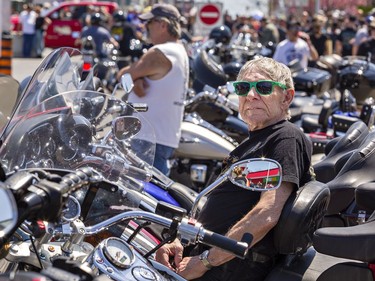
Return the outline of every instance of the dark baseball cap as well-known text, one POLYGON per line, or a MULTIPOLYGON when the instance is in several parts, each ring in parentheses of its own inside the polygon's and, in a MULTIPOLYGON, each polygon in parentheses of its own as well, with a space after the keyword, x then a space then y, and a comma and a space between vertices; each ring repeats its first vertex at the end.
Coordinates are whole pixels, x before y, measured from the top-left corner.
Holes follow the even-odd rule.
POLYGON ((164 17, 173 19, 178 20, 181 16, 177 8, 174 6, 170 4, 154 4, 150 12, 145 13, 138 16, 141 20, 149 20, 153 18, 154 17, 164 17))

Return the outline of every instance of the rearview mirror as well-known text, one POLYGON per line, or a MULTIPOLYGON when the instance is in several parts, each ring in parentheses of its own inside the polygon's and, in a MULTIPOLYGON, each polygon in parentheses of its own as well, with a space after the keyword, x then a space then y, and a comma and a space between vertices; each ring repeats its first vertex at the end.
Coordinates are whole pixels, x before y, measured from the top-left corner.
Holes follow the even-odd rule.
POLYGON ((231 167, 230 172, 228 176, 229 180, 234 184, 248 190, 257 191, 273 190, 279 187, 281 183, 281 174, 282 170, 279 163, 271 159, 248 159, 250 160, 241 161, 236 163, 231 167))
POLYGON ((190 211, 190 217, 195 218, 200 200, 209 193, 221 184, 228 179, 234 184, 248 190, 255 191, 267 191, 277 189, 280 185, 282 181, 282 169, 280 164, 274 160, 266 158, 253 158, 236 162, 223 174, 217 178, 214 182, 207 187, 200 193, 198 195, 190 211))
POLYGON ((10 231, 16 226, 18 219, 18 215, 17 206, 12 193, 7 189, 0 187, 0 204, 1 208, 0 217, 0 237, 3 237, 9 234, 10 231))
POLYGON ((134 86, 134 83, 132 78, 130 74, 129 73, 125 73, 125 74, 121 76, 121 84, 126 93, 130 93, 132 90, 134 86))
POLYGON ((117 118, 113 120, 113 127, 112 125, 114 137, 115 136, 118 140, 124 140, 134 136, 141 130, 141 122, 137 117, 131 116, 125 116, 121 117, 117 117, 117 118))

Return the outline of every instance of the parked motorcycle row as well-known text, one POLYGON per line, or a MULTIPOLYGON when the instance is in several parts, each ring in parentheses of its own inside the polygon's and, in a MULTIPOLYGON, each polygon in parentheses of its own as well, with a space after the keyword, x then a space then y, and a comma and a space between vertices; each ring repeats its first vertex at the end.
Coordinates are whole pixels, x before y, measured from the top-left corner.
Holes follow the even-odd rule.
MULTIPOLYGON (((237 242, 203 228, 196 218, 207 194, 227 179, 250 192, 258 192, 278 188, 282 179, 280 165, 270 159, 250 159, 234 164, 225 174, 220 174, 223 158, 248 136, 247 127, 238 114, 238 105, 230 84, 230 66, 241 62, 229 60, 231 51, 235 50, 235 58, 247 48, 240 48, 239 38, 237 45, 226 49, 227 68, 217 60, 217 47, 213 53, 208 44, 196 46, 191 59, 192 73, 192 87, 186 101, 181 141, 172 161, 171 176, 167 177, 152 167, 155 148, 153 129, 142 115, 148 105, 128 103, 126 97, 132 90, 131 76, 123 75, 121 83, 98 81, 95 76, 95 66, 87 67, 89 53, 67 48, 57 49, 46 57, 27 83, 23 85, 11 111, 8 105, 0 108, 5 117, 1 127, 0 159, 1 163, 0 200, 3 207, 0 215, 1 239, 0 280, 32 280, 41 276, 54 280, 183 280, 181 276, 155 261, 155 250, 178 237, 186 245, 203 244, 222 248, 241 258, 245 257, 252 237, 237 242), (246 178, 252 180, 250 186, 235 172, 239 169, 249 171, 246 178), (269 178, 270 170, 277 175, 269 178)), ((314 145, 316 181, 310 182, 289 199, 275 228, 275 245, 282 256, 265 280, 373 280, 374 247, 373 212, 374 180, 371 171, 374 162, 373 102, 372 85, 374 65, 364 58, 323 57, 316 68, 301 69, 296 65, 292 65, 297 92, 291 111, 292 121, 309 135, 314 145)))

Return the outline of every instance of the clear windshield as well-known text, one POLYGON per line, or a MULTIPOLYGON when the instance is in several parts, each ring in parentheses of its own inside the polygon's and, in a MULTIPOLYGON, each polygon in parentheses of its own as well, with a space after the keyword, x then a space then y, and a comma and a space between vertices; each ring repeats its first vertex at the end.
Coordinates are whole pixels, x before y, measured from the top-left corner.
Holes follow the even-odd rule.
POLYGON ((80 79, 82 71, 83 62, 82 55, 77 49, 67 48, 61 48, 52 52, 43 60, 34 73, 26 88, 23 91, 15 108, 13 115, 10 120, 7 128, 1 134, 3 138, 12 126, 19 120, 19 116, 21 116, 28 112, 30 109, 46 99, 64 92, 75 90, 82 88, 89 89, 86 83, 82 83, 80 79))
MULTIPOLYGON (((1 161, 7 172, 17 168, 42 167, 73 169, 84 166, 92 166, 101 172, 108 180, 113 180, 134 172, 133 166, 145 170, 147 166, 153 164, 155 148, 154 134, 153 129, 145 119, 129 105, 118 98, 95 91, 93 72, 88 73, 84 80, 81 79, 83 60, 83 56, 77 49, 67 48, 60 48, 49 54, 38 67, 22 94, 11 118, 2 136, 3 144, 0 149, 1 161)), ((131 177, 145 180, 149 178, 141 173, 131 177)))
POLYGON ((150 175, 144 171, 153 164, 155 149, 154 133, 152 127, 142 116, 126 103, 112 96, 93 91, 83 90, 76 90, 57 95, 47 99, 31 109, 19 119, 8 134, 0 150, 0 160, 8 173, 16 168, 29 168, 33 167, 48 168, 74 169, 86 166, 90 166, 102 173, 104 177, 112 181, 116 181, 130 177, 145 181, 149 180, 150 175))

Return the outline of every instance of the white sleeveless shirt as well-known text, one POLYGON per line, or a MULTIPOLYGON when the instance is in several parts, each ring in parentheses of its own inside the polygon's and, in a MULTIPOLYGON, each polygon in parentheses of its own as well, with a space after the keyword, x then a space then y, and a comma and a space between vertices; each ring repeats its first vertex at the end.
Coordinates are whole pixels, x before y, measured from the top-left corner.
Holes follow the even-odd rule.
POLYGON ((148 111, 142 114, 151 124, 155 131, 156 139, 156 143, 174 148, 178 147, 181 134, 181 127, 184 111, 184 103, 188 86, 189 72, 189 63, 186 51, 182 44, 173 42, 166 42, 168 43, 159 44, 152 47, 160 50, 172 63, 172 67, 168 73, 162 78, 158 80, 152 80, 146 77, 144 78, 148 86, 145 97, 139 97, 132 92, 129 96, 129 102, 140 103, 146 103, 148 106, 148 111))

